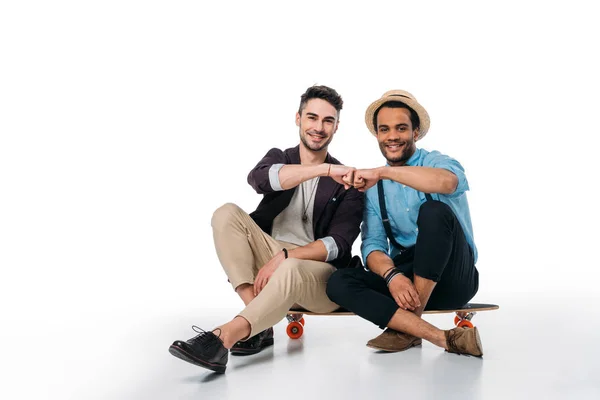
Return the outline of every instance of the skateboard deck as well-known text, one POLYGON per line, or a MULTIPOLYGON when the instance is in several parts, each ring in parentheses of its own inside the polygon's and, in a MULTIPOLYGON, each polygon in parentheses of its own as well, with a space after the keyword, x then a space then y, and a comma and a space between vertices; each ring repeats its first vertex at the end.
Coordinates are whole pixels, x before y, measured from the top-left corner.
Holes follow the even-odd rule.
MULTIPOLYGON (((454 324, 458 327, 472 328, 474 326, 471 321, 477 312, 497 310, 499 306, 494 304, 478 303, 469 303, 459 308, 453 309, 424 310, 423 314, 432 314, 455 313, 454 324)), ((303 334, 305 322, 303 315, 320 316, 350 316, 355 314, 347 310, 341 309, 328 313, 317 313, 302 309, 293 309, 288 311, 287 315, 288 325, 286 331, 289 337, 293 339, 299 339, 303 334)))

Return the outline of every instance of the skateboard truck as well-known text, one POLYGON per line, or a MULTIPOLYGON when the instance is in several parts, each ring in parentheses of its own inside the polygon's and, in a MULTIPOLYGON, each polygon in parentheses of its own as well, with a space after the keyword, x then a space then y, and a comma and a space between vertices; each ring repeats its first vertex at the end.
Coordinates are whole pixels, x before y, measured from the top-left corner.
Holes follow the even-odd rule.
POLYGON ((473 328, 473 324, 472 324, 471 320, 477 312, 462 312, 458 311, 460 312, 456 312, 456 315, 454 319, 455 326, 459 327, 472 328, 473 328))

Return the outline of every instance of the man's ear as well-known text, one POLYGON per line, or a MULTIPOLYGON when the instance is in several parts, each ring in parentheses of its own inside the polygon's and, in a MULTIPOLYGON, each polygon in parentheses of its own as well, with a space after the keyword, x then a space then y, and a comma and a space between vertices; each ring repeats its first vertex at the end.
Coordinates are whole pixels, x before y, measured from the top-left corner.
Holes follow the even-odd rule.
POLYGON ((300 117, 301 119, 300 113, 297 112, 296 115, 295 121, 297 126, 300 126, 300 117))
POLYGON ((419 137, 420 133, 419 128, 417 128, 416 130, 415 128, 413 135, 414 141, 417 141, 419 137))

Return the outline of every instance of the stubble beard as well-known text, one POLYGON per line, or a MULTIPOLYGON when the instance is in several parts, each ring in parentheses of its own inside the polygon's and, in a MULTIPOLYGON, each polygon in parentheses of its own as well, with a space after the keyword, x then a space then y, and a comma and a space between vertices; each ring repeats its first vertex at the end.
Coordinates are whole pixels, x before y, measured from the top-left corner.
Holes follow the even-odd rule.
POLYGON ((411 141, 410 143, 407 143, 401 154, 395 157, 389 156, 386 147, 386 143, 380 143, 380 149, 383 155, 391 166, 400 166, 405 164, 410 158, 416 150, 415 142, 411 141))
POLYGON ((333 135, 328 138, 325 142, 319 145, 311 145, 307 139, 306 138, 307 133, 302 134, 301 130, 300 133, 300 137, 301 141, 305 147, 309 150, 316 152, 320 151, 327 148, 333 138, 333 135))

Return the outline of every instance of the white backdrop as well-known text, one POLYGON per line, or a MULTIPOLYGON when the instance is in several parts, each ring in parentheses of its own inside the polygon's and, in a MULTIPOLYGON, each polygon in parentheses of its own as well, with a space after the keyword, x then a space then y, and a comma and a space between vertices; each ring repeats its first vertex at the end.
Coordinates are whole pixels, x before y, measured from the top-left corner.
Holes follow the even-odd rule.
POLYGON ((340 127, 329 150, 347 165, 371 167, 384 163, 374 140, 363 123, 365 107, 388 89, 399 88, 412 92, 428 110, 432 119, 431 130, 419 146, 442 151, 458 159, 466 169, 471 188, 469 195, 476 242, 480 251, 480 301, 494 301, 494 296, 529 293, 562 296, 595 291, 598 272, 597 246, 599 215, 595 197, 597 178, 598 94, 600 90, 597 42, 600 30, 587 2, 435 2, 195 2, 119 1, 89 2, 4 2, 0 8, 0 224, 1 300, 4 321, 59 324, 89 315, 132 313, 142 309, 168 314, 184 307, 210 308, 238 306, 213 251, 210 220, 214 208, 231 201, 251 212, 261 199, 246 183, 246 174, 270 147, 292 147, 299 141, 294 119, 300 96, 309 85, 324 84, 336 88, 345 100, 340 127))

